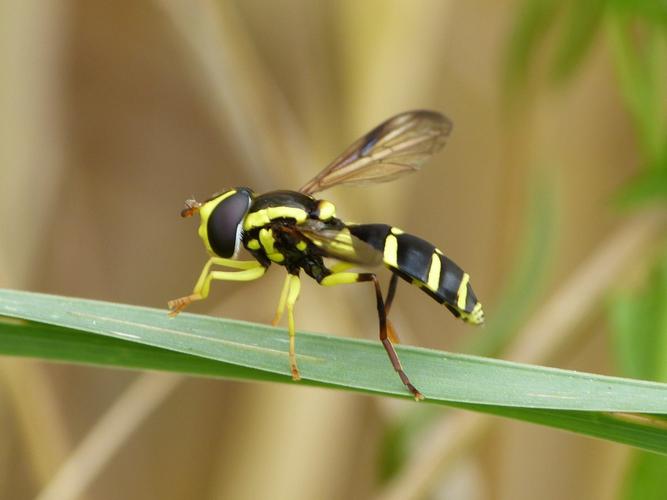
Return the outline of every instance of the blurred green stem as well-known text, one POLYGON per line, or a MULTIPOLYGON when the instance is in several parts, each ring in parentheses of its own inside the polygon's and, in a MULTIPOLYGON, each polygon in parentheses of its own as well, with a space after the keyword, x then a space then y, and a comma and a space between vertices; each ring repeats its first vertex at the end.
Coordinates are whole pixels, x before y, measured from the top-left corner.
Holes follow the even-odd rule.
POLYGON ((608 33, 621 91, 634 122, 640 147, 649 165, 655 165, 655 160, 664 154, 667 137, 665 133, 666 115, 665 101, 667 80, 665 76, 667 69, 667 48, 665 32, 659 28, 646 23, 642 25, 642 44, 638 43, 633 28, 632 20, 620 13, 608 17, 608 33))

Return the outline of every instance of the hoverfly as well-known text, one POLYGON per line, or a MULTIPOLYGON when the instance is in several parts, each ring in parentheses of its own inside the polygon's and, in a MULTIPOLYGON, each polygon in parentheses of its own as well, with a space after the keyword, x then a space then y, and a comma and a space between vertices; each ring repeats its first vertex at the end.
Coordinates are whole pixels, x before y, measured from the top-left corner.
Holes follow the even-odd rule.
POLYGON ((212 280, 249 281, 261 278, 272 263, 284 266, 287 272, 273 324, 277 324, 287 308, 289 339, 289 356, 292 378, 299 381, 295 344, 294 306, 299 295, 301 270, 324 286, 366 282, 373 282, 378 310, 380 339, 396 372, 416 400, 424 399, 403 370, 391 340, 397 338, 387 316, 395 295, 399 277, 417 286, 459 318, 469 323, 480 324, 484 321, 483 310, 471 287, 468 274, 431 243, 386 224, 349 224, 337 217, 334 205, 329 201, 313 198, 314 194, 337 185, 387 182, 417 170, 443 146, 452 129, 451 121, 437 112, 420 110, 402 113, 387 120, 348 147, 340 156, 297 191, 274 191, 259 195, 246 187, 239 187, 219 193, 203 203, 188 199, 181 215, 186 218, 198 212, 201 220, 198 231, 210 256, 191 294, 168 302, 170 315, 175 316, 192 302, 207 298, 212 280), (374 272, 349 272, 352 267, 372 267, 382 263, 393 273, 385 299, 374 272), (237 260, 241 244, 252 256, 254 260, 237 260), (336 259, 338 263, 327 268, 324 258, 336 259), (214 265, 230 268, 235 271, 211 270, 214 265))

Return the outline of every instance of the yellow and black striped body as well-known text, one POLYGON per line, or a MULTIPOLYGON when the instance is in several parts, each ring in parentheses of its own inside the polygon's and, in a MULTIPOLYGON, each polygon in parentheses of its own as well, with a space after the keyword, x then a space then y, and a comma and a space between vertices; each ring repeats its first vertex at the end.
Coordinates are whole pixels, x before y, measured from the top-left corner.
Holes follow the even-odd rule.
POLYGON ((286 267, 290 274, 298 274, 301 269, 319 282, 332 273, 324 264, 323 258, 330 256, 299 231, 299 226, 310 220, 320 221, 327 229, 341 231, 341 237, 347 232, 381 252, 384 264, 393 272, 410 283, 416 285, 437 301, 443 304, 456 316, 469 323, 480 324, 484 321, 483 310, 470 284, 468 274, 432 244, 422 239, 385 224, 346 224, 336 217, 334 207, 331 203, 292 191, 275 191, 254 197, 243 223, 243 244, 258 261, 267 268, 272 262, 286 267))
POLYGON ((319 282, 332 272, 325 267, 323 260, 324 253, 298 230, 299 225, 309 220, 316 220, 334 230, 344 229, 343 223, 335 217, 334 205, 324 200, 317 200, 312 197, 293 191, 274 191, 257 196, 252 202, 249 210, 243 222, 243 246, 261 263, 267 268, 272 262, 284 266, 290 274, 297 274, 301 269, 319 282))
POLYGON ((391 226, 383 224, 351 224, 346 226, 351 234, 382 252, 384 265, 405 280, 416 285, 437 301, 445 305, 455 316, 473 324, 481 324, 484 320, 482 305, 478 301, 469 282, 469 276, 455 263, 429 242, 391 226))
POLYGON ((481 324, 484 320, 483 310, 470 284, 468 274, 431 243, 387 224, 346 224, 335 216, 335 208, 330 202, 292 191, 274 191, 254 197, 243 221, 242 242, 256 260, 266 267, 273 263, 284 266, 290 274, 298 275, 300 269, 319 282, 331 274, 323 260, 329 254, 300 232, 299 227, 308 221, 316 220, 323 225, 324 229, 339 231, 342 238, 348 233, 371 246, 381 254, 383 263, 393 272, 408 282, 417 286, 430 296, 447 307, 456 317, 473 324, 481 324))

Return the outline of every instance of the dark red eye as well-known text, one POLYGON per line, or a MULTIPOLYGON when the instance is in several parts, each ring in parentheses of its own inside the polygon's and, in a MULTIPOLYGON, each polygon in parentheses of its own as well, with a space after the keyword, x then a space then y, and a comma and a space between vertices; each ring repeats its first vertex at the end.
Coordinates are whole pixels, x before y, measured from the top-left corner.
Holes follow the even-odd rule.
POLYGON ((238 188, 234 194, 224 199, 214 208, 209 217, 207 225, 207 230, 209 243, 213 251, 220 257, 230 258, 234 256, 239 248, 242 232, 242 222, 249 208, 252 197, 250 191, 246 188, 238 188))

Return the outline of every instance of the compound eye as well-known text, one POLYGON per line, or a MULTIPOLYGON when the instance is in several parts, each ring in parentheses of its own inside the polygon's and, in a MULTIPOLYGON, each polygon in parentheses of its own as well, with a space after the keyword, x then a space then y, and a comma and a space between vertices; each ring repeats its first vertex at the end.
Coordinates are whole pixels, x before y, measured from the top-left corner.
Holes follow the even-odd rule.
POLYGON ((231 258, 235 257, 238 252, 242 235, 242 222, 249 209, 251 200, 251 196, 249 192, 245 190, 240 190, 232 195, 225 198, 214 208, 209 217, 207 225, 207 230, 209 243, 213 251, 220 257, 231 258))

